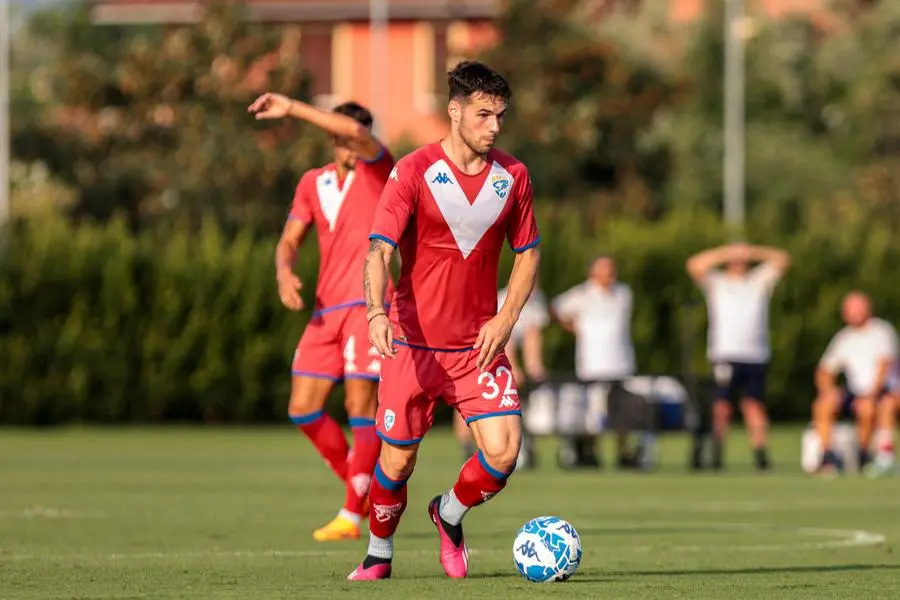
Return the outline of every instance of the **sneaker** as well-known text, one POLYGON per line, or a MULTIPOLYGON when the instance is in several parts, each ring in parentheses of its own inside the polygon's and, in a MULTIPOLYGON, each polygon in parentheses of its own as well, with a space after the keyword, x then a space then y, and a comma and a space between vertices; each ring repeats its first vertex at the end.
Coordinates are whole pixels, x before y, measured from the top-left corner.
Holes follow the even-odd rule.
POLYGON ((345 517, 337 516, 329 523, 323 527, 314 531, 313 536, 314 540, 320 542, 333 541, 356 540, 360 539, 360 527, 345 517))
POLYGON ((437 496, 428 504, 428 513, 440 536, 440 562, 447 576, 453 578, 463 578, 467 576, 468 566, 468 551, 465 541, 464 536, 460 535, 459 545, 454 544, 446 529, 446 525, 439 515, 441 496, 437 496))
POLYGON ((388 579, 391 577, 392 569, 390 562, 381 562, 373 565, 367 568, 364 567, 364 563, 362 563, 352 572, 348 575, 347 580, 358 581, 368 581, 388 579))

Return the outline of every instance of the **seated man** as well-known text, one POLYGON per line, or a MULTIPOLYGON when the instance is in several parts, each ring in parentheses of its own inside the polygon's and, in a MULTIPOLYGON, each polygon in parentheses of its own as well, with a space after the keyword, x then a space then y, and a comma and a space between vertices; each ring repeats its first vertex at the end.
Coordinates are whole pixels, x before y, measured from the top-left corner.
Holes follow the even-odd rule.
POLYGON ((836 419, 848 413, 857 417, 860 467, 870 476, 879 476, 892 471, 894 456, 893 438, 895 423, 896 401, 892 388, 898 353, 898 341, 895 329, 888 322, 872 316, 870 299, 864 294, 855 290, 845 297, 842 304, 842 318, 848 325, 834 336, 820 362, 815 378, 818 396, 813 405, 813 421, 824 452, 820 472, 828 474, 841 469, 842 465, 831 446, 832 427, 836 419), (846 391, 838 388, 834 378, 842 371, 846 379, 846 391), (876 457, 873 463, 870 459, 869 449, 875 432, 876 457))

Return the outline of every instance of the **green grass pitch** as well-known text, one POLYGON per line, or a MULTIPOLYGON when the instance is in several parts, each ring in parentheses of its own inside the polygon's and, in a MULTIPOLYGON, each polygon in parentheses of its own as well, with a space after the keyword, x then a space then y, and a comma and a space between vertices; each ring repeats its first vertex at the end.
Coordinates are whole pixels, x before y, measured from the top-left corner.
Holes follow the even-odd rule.
POLYGON ((469 580, 451 581, 444 577, 437 559, 437 539, 426 513, 426 502, 454 482, 460 455, 447 430, 436 430, 425 442, 416 473, 410 483, 410 504, 397 536, 394 579, 384 582, 346 582, 345 577, 365 553, 365 540, 324 545, 313 543, 310 532, 333 516, 342 499, 341 487, 301 436, 288 427, 262 429, 70 429, 46 431, 0 429, 0 600, 100 599, 312 599, 363 598, 367 600, 576 598, 645 600, 658 599, 900 599, 900 558, 892 552, 900 537, 900 477, 872 481, 856 477, 828 481, 804 476, 799 469, 799 430, 776 430, 774 443, 775 473, 759 476, 751 470, 745 437, 738 431, 730 444, 730 468, 723 474, 686 473, 687 437, 667 437, 661 445, 664 464, 656 474, 621 474, 613 471, 562 473, 552 463, 555 441, 541 443, 543 463, 538 471, 514 475, 505 493, 468 515, 466 529, 471 550, 469 580), (558 584, 534 585, 518 578, 511 561, 512 538, 526 519, 551 513, 569 520, 580 532, 585 549, 581 569, 569 582, 558 584))

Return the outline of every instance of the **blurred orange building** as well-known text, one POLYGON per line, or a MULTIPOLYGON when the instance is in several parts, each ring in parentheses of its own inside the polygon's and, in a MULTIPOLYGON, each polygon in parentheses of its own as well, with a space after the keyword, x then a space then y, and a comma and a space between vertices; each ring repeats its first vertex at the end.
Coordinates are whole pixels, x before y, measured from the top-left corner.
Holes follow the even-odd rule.
MULTIPOLYGON (((405 137, 414 142, 432 141, 446 131, 445 101, 446 71, 461 58, 472 56, 496 43, 500 37, 491 23, 503 8, 504 0, 384 0, 389 18, 381 46, 373 44, 369 0, 247 0, 249 18, 255 22, 281 23, 299 28, 301 53, 313 81, 313 97, 318 104, 327 107, 351 98, 373 109, 382 136, 391 143, 405 137), (382 46, 383 52, 373 52, 382 46)), ((94 0, 92 10, 93 21, 101 24, 191 23, 197 20, 203 2, 188 0, 94 0)), ((691 21, 701 16, 705 0, 594 0, 597 18, 616 10, 634 13, 648 2, 668 2, 669 16, 675 22, 691 21)), ((780 17, 799 12, 812 16, 822 15, 826 0, 745 0, 748 11, 780 17)))

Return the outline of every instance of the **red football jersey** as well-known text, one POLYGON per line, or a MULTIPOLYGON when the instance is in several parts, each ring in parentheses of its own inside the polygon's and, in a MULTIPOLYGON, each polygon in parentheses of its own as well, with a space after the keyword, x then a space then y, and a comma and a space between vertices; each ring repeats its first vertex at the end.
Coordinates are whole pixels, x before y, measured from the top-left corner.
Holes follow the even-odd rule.
POLYGON ((462 173, 437 143, 420 148, 402 159, 391 173, 378 206, 370 238, 384 240, 398 248, 401 255, 401 274, 391 311, 391 318, 397 326, 394 337, 402 343, 434 349, 469 349, 476 340, 480 327, 497 313, 497 290, 499 258, 505 238, 517 253, 538 245, 540 238, 533 210, 532 187, 526 166, 513 157, 495 150, 490 151, 486 168, 476 176, 462 173))
POLYGON ((297 186, 289 219, 298 219, 316 227, 320 253, 319 268, 315 302, 315 311, 366 303, 363 294, 363 266, 369 243, 367 235, 370 230, 381 192, 395 162, 387 150, 383 149, 378 158, 370 162, 360 160, 344 181, 339 181, 336 166, 332 164, 306 172, 297 186))

